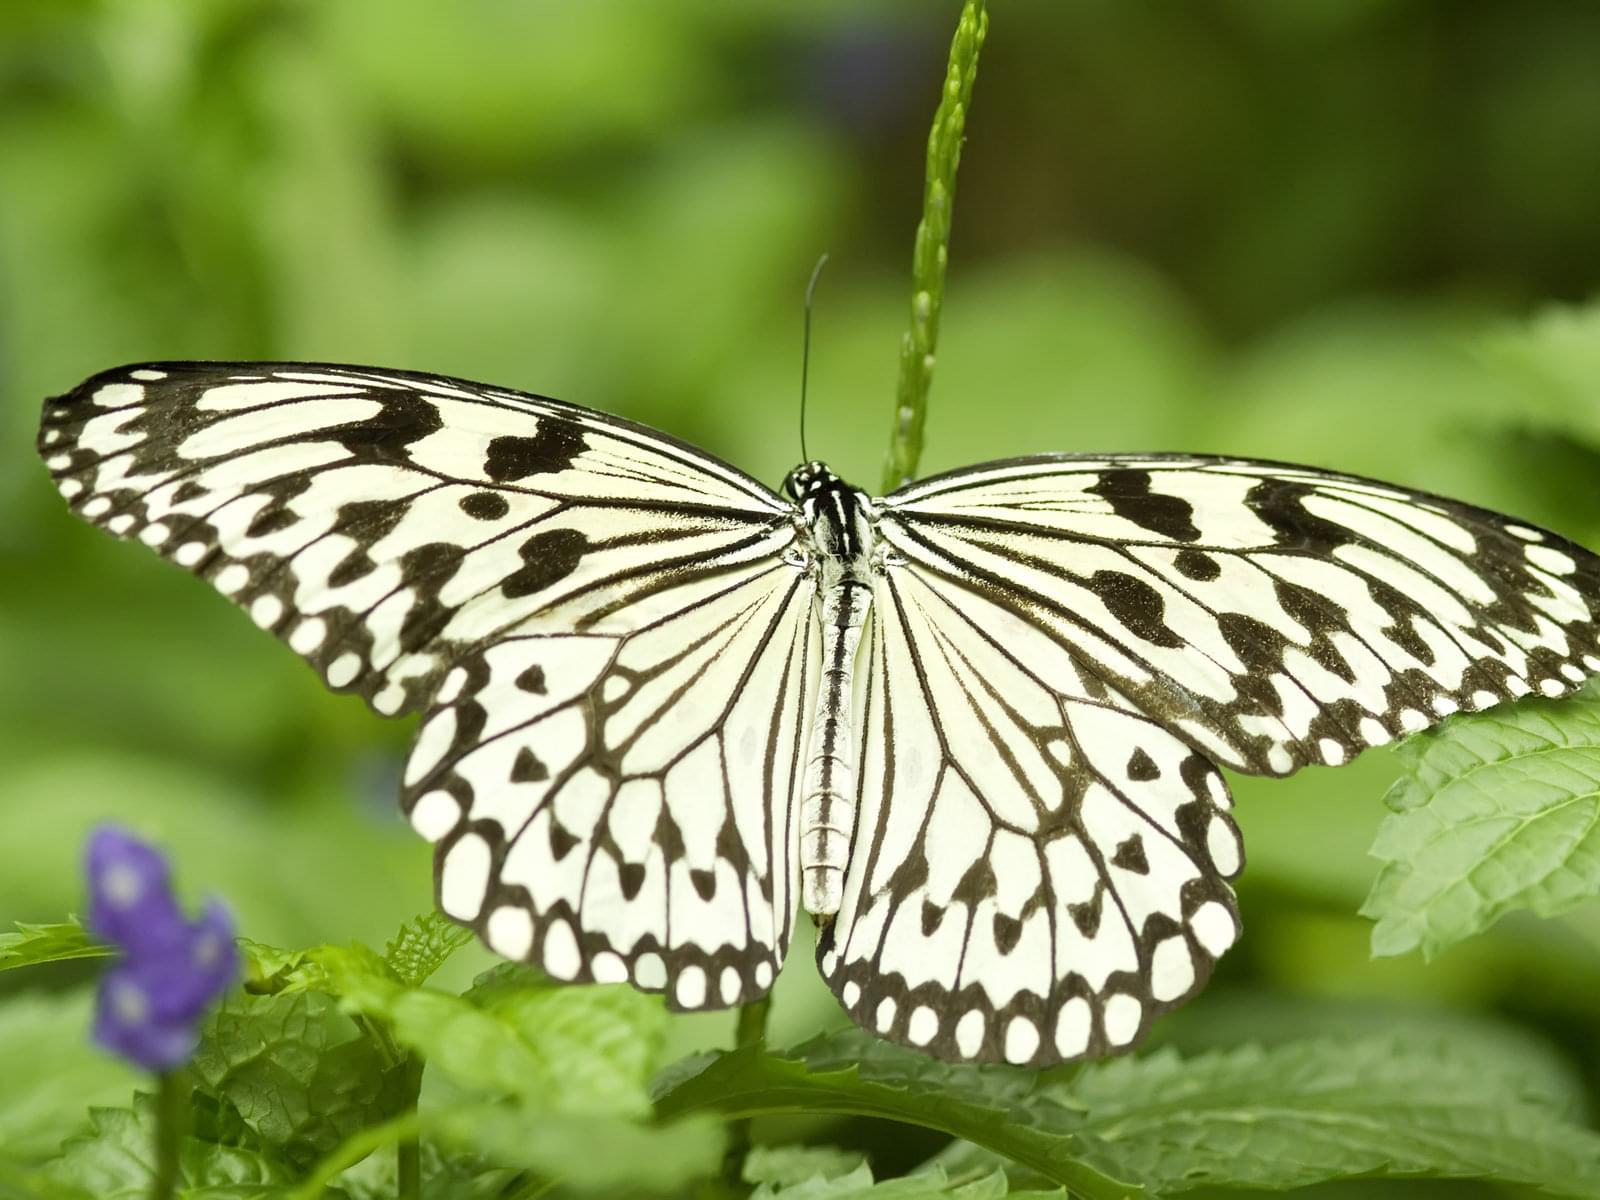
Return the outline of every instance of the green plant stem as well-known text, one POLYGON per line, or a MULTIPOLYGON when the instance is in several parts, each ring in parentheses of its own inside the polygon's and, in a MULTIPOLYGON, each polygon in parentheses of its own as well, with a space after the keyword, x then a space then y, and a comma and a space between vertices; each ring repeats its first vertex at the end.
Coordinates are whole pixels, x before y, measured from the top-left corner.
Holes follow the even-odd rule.
POLYGON ((186 1121, 185 1097, 180 1072, 170 1071, 158 1075, 155 1114, 154 1170, 150 1192, 151 1200, 169 1200, 174 1195, 179 1176, 179 1152, 186 1121))
POLYGON ((319 1162, 307 1179, 290 1195, 290 1200, 319 1200, 329 1183, 341 1173, 378 1149, 418 1136, 420 1124, 416 1110, 412 1109, 382 1123, 360 1129, 319 1162))
MULTIPOLYGON (((751 1147, 751 1119, 745 1118, 730 1123, 728 1129, 728 1143, 723 1162, 722 1178, 724 1183, 737 1193, 743 1189, 742 1167, 751 1147)), ((738 1011, 735 1039, 736 1049, 764 1043, 771 1002, 770 992, 753 1003, 741 1006, 738 1011)))
POLYGON ((398 1184, 397 1189, 399 1200, 420 1200, 421 1190, 420 1142, 416 1136, 403 1138, 396 1146, 398 1184))
POLYGON ((928 141, 923 213, 916 232, 913 260, 913 293, 910 328, 902 337, 895 413, 883 483, 886 493, 914 479, 922 449, 928 394, 935 364, 957 172, 964 130, 981 48, 989 27, 985 0, 965 0, 951 47, 946 77, 928 141))

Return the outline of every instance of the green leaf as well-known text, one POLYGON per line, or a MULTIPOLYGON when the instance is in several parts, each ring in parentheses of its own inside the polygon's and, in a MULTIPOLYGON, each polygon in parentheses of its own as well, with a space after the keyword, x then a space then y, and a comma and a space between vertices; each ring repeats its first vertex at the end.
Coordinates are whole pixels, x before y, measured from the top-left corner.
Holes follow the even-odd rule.
POLYGON ((305 1167, 334 1149, 356 1130, 395 1115, 415 1101, 415 1067, 408 1062, 396 1062, 343 1011, 335 998, 318 992, 291 992, 268 996, 238 995, 225 1002, 207 1025, 192 1067, 208 1092, 237 1111, 240 1118, 266 1145, 277 1148, 287 1161, 305 1167))
POLYGON ((1371 852, 1385 863, 1361 911, 1378 921, 1371 937, 1374 955, 1396 955, 1421 947, 1426 956, 1480 932, 1511 911, 1528 910, 1542 916, 1556 915, 1600 894, 1600 685, 1592 684, 1563 702, 1533 699, 1455 720, 1401 745, 1397 754, 1406 772, 1387 797, 1395 812, 1383 821, 1371 852))
POLYGON ((515 1097, 536 1107, 574 1113, 641 1115, 650 1111, 646 1087, 667 1018, 659 1002, 626 986, 556 987, 525 972, 514 976, 496 972, 492 984, 478 987, 471 997, 459 997, 426 988, 408 988, 383 974, 350 961, 324 957, 333 984, 348 1009, 385 1024, 398 1042, 422 1054, 431 1064, 468 1087, 515 1097))
POLYGON ((668 1191, 713 1174, 721 1161, 724 1139, 721 1123, 701 1116, 661 1126, 642 1124, 616 1117, 551 1112, 543 1105, 476 1106, 424 1114, 427 1132, 483 1154, 497 1163, 517 1166, 576 1190, 668 1191))
POLYGON ((14 933, 0 934, 0 970, 78 959, 108 957, 117 954, 115 949, 93 940, 81 924, 74 918, 65 922, 53 924, 32 924, 16 922, 14 933))
POLYGON ((1264 1049, 1250 1047, 1183 1060, 1171 1051, 1095 1064, 1059 1088, 1061 1100, 1087 1108, 1079 1139, 1091 1162, 1108 1171, 1139 1179, 1159 1195, 1208 1185, 1285 1189, 1327 1180, 1371 1176, 1471 1177, 1537 1185, 1562 1196, 1591 1197, 1600 1194, 1600 1136, 1563 1120, 1545 1095, 1529 1089, 1498 1060, 1475 1055, 1471 1042, 1419 1042, 1413 1038, 1328 1039, 1264 1049))
POLYGON ((789 1187, 817 1177, 829 1180, 851 1174, 865 1162, 861 1151, 849 1151, 834 1146, 788 1145, 784 1146, 753 1146, 746 1155, 741 1168, 741 1178, 748 1184, 789 1187))
MULTIPOLYGON (((150 1096, 137 1095, 132 1109, 93 1109, 90 1113, 90 1131, 65 1143, 61 1157, 46 1169, 52 1182, 80 1190, 98 1200, 143 1200, 151 1190, 154 1113, 150 1096)), ((281 1196, 284 1188, 293 1181, 293 1173, 285 1164, 254 1150, 216 1145, 190 1137, 183 1140, 179 1157, 179 1195, 190 1200, 241 1200, 281 1196)))
POLYGON ((471 930, 450 921, 435 911, 418 916, 404 925, 385 950, 384 960, 392 974, 402 983, 412 987, 419 986, 435 973, 453 953, 473 940, 471 930))
POLYGON ((9 997, 0 1006, 0 1059, 4 1072, 4 1084, 0 1086, 0 1145, 9 1159, 34 1162, 54 1155, 63 1138, 84 1123, 86 1106, 125 1103, 140 1075, 89 1041, 94 995, 86 988, 66 994, 22 994, 9 997))
POLYGON ((942 1165, 934 1164, 902 1177, 876 1182, 870 1168, 863 1162, 851 1171, 830 1176, 818 1174, 796 1182, 783 1184, 763 1184, 754 1191, 751 1200, 925 1200, 1003 1200, 1007 1196, 1066 1199, 1066 1190, 1012 1192, 1004 1170, 995 1167, 960 1173, 953 1177, 942 1165))
POLYGON ((1525 421, 1558 430, 1593 446, 1600 446, 1600 303, 1577 308, 1559 307, 1546 310, 1525 323, 1504 330, 1484 340, 1481 349, 1485 359, 1521 384, 1519 393, 1526 398, 1525 421))
POLYGON ((778 1113, 852 1114, 895 1120, 940 1130, 983 1146, 1093 1200, 1139 1195, 1140 1187, 1119 1180, 1088 1164, 1076 1134, 1082 1115, 1056 1097, 1040 1092, 1041 1075, 1007 1068, 951 1066, 883 1042, 855 1029, 819 1038, 783 1056, 751 1047, 710 1055, 672 1068, 657 1086, 657 1111, 665 1117, 712 1111, 733 1119, 778 1113))

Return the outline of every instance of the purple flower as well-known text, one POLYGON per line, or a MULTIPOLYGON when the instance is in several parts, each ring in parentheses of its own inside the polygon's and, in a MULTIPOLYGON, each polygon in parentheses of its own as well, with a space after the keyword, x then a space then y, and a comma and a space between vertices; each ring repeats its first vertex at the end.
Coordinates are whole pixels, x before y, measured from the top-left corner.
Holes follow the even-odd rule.
POLYGON ((107 826, 92 833, 86 854, 90 888, 90 929, 123 951, 124 958, 101 979, 93 1037, 102 1046, 147 1069, 162 1071, 182 1065, 193 1054, 199 1017, 234 980, 239 966, 231 919, 219 902, 210 901, 199 921, 187 920, 172 891, 168 863, 156 849, 123 830, 107 826))

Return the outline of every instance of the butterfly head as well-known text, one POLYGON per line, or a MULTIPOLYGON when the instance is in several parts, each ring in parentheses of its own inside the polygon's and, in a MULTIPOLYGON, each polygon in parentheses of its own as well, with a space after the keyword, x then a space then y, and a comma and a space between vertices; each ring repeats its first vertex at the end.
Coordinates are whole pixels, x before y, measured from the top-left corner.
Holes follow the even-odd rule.
POLYGON ((789 472, 783 483, 783 493, 802 508, 809 501, 814 500, 830 490, 844 486, 842 480, 825 464, 819 461, 810 461, 798 465, 789 472))

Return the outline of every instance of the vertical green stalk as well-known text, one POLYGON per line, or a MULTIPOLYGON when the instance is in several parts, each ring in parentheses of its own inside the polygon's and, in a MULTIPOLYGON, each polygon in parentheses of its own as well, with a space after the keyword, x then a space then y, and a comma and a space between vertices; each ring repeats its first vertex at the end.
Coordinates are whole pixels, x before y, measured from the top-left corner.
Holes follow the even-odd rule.
MULTIPOLYGON (((748 1190, 742 1183, 742 1166, 751 1146, 751 1120, 747 1118, 729 1123, 728 1142, 723 1161, 722 1181, 733 1195, 748 1190)), ((759 999, 738 1009, 735 1042, 736 1049, 757 1045, 765 1040, 771 997, 769 993, 759 999)))
POLYGON ((175 1193, 179 1172, 179 1152, 182 1139, 186 1132, 187 1116, 185 1091, 180 1071, 166 1071, 157 1076, 157 1092, 155 1100, 154 1168, 150 1190, 150 1200, 169 1200, 175 1193))
POLYGON ((929 136, 923 213, 916 232, 913 262, 913 295, 910 327, 902 338, 895 414, 882 488, 888 492, 914 479, 922 448, 927 399, 935 363, 956 180, 966 116, 970 104, 980 51, 989 26, 985 0, 965 0, 952 45, 944 86, 929 136))

